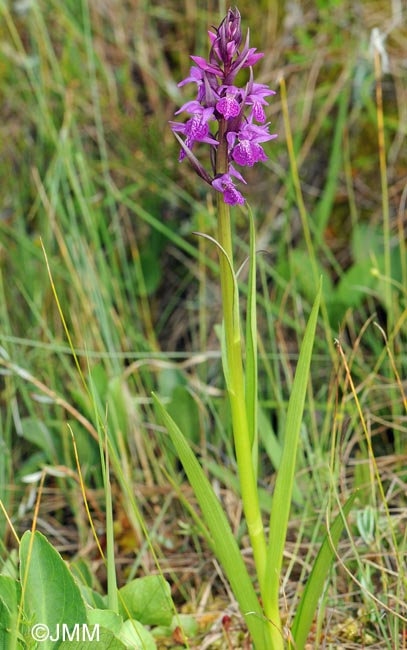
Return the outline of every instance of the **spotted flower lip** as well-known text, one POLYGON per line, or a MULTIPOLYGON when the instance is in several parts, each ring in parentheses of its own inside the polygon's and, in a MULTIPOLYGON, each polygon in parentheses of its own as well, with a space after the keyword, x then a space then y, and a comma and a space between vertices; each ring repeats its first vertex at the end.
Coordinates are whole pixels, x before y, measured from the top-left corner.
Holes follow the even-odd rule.
POLYGON ((269 89, 267 85, 263 84, 253 83, 249 93, 246 98, 246 105, 252 105, 252 114, 256 121, 261 122, 265 122, 266 118, 265 112, 263 107, 269 105, 265 97, 271 95, 276 95, 275 91, 269 89))
MULTIPOLYGON (((181 145, 179 161, 188 158, 198 175, 217 191, 223 194, 223 200, 230 205, 244 204, 245 199, 235 185, 236 182, 245 183, 243 176, 234 168, 233 163, 249 167, 268 159, 262 144, 278 136, 269 132, 270 122, 266 122, 265 108, 269 105, 267 99, 276 93, 265 84, 254 82, 252 67, 265 55, 250 46, 250 37, 249 30, 243 40, 241 25, 241 15, 236 7, 228 11, 218 28, 209 31, 210 49, 208 59, 196 55, 190 56, 194 64, 190 69, 189 75, 177 84, 181 88, 190 83, 196 85, 196 98, 185 103, 176 111, 175 116, 185 112, 188 116, 185 122, 170 121, 170 125, 181 145), (211 149, 212 176, 203 167, 191 151, 197 142, 209 145, 211 149), (216 173, 217 167, 216 163, 217 151, 221 142, 226 143, 222 150, 227 152, 226 170, 223 174, 216 173), (249 79, 244 87, 238 87, 234 82, 239 72, 245 68, 249 68, 249 79)), ((222 161, 221 168, 225 169, 222 161)))
MULTIPOLYGON (((170 122, 172 130, 178 132, 182 133, 186 136, 185 141, 185 145, 191 150, 196 141, 210 144, 217 147, 218 142, 210 133, 208 124, 209 120, 214 119, 213 116, 214 109, 210 107, 206 108, 202 107, 197 101, 191 101, 182 106, 177 113, 186 111, 193 116, 185 123, 170 122)), ((185 158, 186 152, 181 148, 179 159, 180 163, 185 158)))
POLYGON ((216 110, 226 119, 233 117, 237 117, 240 113, 241 107, 239 102, 236 96, 240 94, 240 89, 233 86, 225 86, 225 93, 219 100, 216 105, 216 110))
POLYGON ((246 182, 239 172, 231 165, 229 165, 229 172, 218 176, 212 181, 212 186, 217 190, 223 194, 224 202, 230 205, 244 204, 244 197, 236 188, 232 176, 236 177, 237 179, 246 184, 246 182))
POLYGON ((248 122, 240 129, 238 133, 230 132, 227 135, 227 140, 231 150, 231 158, 239 165, 252 167, 256 162, 265 162, 268 158, 260 144, 276 137, 276 134, 269 134, 268 129, 269 123, 261 126, 248 122), (237 144, 234 143, 238 140, 237 144))

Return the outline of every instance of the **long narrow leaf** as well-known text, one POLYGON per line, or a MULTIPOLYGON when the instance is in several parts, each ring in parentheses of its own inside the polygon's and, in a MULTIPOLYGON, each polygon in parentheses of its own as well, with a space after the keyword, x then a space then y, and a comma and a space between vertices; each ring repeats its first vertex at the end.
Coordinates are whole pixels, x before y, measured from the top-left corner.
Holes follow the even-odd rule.
POLYGON ((291 630, 295 643, 296 650, 303 650, 311 627, 317 606, 323 590, 325 581, 330 567, 335 557, 335 551, 345 524, 345 519, 351 508, 356 495, 355 492, 347 501, 340 512, 336 517, 329 531, 325 536, 314 563, 296 612, 291 630))
MULTIPOLYGON (((260 443, 264 446, 265 451, 269 458, 274 468, 278 471, 280 466, 283 450, 283 445, 274 431, 271 424, 270 418, 260 406, 258 409, 258 427, 260 439, 260 443)), ((304 496, 297 482, 294 479, 292 498, 297 505, 302 505, 304 502, 304 496)), ((271 511, 271 506, 267 509, 267 513, 271 511)))
POLYGON ((280 575, 293 489, 297 451, 302 420, 307 386, 321 294, 321 285, 313 306, 305 332, 288 406, 285 430, 283 453, 277 477, 271 510, 267 565, 267 581, 269 588, 264 604, 266 613, 272 620, 277 620, 278 612, 278 596, 280 575))
POLYGON ((152 395, 162 420, 165 425, 197 499, 204 519, 212 537, 213 543, 213 549, 224 570, 248 627, 256 647, 260 649, 268 647, 266 639, 268 626, 264 617, 245 564, 222 507, 189 444, 177 425, 167 412, 155 394, 152 395))

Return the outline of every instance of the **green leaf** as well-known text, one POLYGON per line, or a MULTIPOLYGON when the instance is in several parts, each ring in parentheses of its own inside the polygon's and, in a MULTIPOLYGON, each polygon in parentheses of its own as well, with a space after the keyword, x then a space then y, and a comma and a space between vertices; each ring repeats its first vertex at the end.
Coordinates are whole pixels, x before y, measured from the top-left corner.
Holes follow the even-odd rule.
POLYGON ((340 512, 336 517, 329 531, 325 536, 314 563, 296 612, 291 630, 295 643, 296 650, 303 650, 312 624, 318 602, 321 596, 326 578, 331 565, 335 557, 335 551, 339 542, 340 536, 345 525, 345 518, 351 509, 356 493, 354 493, 347 501, 340 512))
POLYGON ((170 627, 173 632, 177 627, 181 627, 183 631, 186 636, 191 638, 198 634, 199 628, 196 618, 190 615, 186 614, 179 614, 174 616, 170 627))
POLYGON ((79 558, 70 563, 70 569, 71 573, 77 580, 79 584, 85 585, 91 589, 93 585, 93 578, 91 570, 89 563, 82 558, 79 558))
POLYGON ((114 634, 119 635, 121 629, 123 624, 123 619, 115 612, 111 610, 105 609, 92 609, 88 611, 88 624, 92 626, 98 625, 107 629, 113 632, 114 634))
POLYGON ((119 590, 120 611, 124 618, 132 618, 137 620, 146 625, 169 625, 172 619, 174 608, 171 597, 171 592, 169 584, 160 575, 139 578, 131 581, 119 590))
POLYGON ((6 641, 10 638, 10 634, 11 612, 8 606, 5 602, 1 596, 0 598, 0 647, 7 648, 6 641))
MULTIPOLYGON (((223 290, 223 299, 228 301, 232 318, 229 327, 223 318, 221 339, 222 351, 222 362, 225 379, 228 390, 230 389, 230 370, 229 368, 231 361, 228 357, 228 346, 226 342, 227 338, 231 336, 235 344, 240 342, 239 294, 238 283, 231 259, 228 253, 218 241, 209 235, 202 233, 195 233, 215 244, 219 251, 221 262, 221 275, 227 289, 223 290), (222 270, 222 262, 225 264, 224 273, 222 270)), ((219 209, 228 213, 228 206, 223 202, 219 205, 219 209)), ((228 309, 224 303, 224 307, 223 314, 228 313, 228 309)))
POLYGON ((0 594, 7 606, 10 611, 17 611, 18 605, 20 601, 21 597, 21 587, 19 582, 8 576, 0 575, 0 594))
MULTIPOLYGON (((278 471, 280 466, 283 450, 283 448, 271 425, 270 416, 267 416, 264 410, 260 407, 258 411, 259 430, 261 433, 261 440, 266 452, 274 467, 278 471)), ((298 483, 294 480, 293 489, 293 499, 296 504, 301 504, 304 502, 304 498, 298 483)))
POLYGON ((0 599, 0 647, 5 649, 6 648, 12 648, 11 644, 12 614, 8 606, 1 596, 0 599))
POLYGON ((280 575, 293 490, 297 451, 301 427, 314 340, 321 294, 321 285, 314 303, 304 335, 288 406, 285 428, 284 446, 276 481, 270 518, 270 529, 267 564, 267 580, 269 588, 265 610, 271 620, 278 620, 278 598, 280 575))
POLYGON ((153 635, 138 621, 128 619, 123 625, 120 634, 120 638, 126 645, 129 650, 156 650, 156 645, 153 635))
POLYGON ((283 447, 273 429, 270 421, 271 417, 270 413, 266 414, 265 410, 261 406, 258 410, 259 429, 261 433, 261 441, 269 458, 272 463, 275 470, 279 470, 283 451, 283 447))
POLYGON ((18 647, 17 642, 17 629, 18 607, 21 596, 21 588, 19 582, 7 576, 0 576, 0 648, 11 650, 18 647))
POLYGON ((267 647, 264 637, 267 633, 267 625, 241 554, 224 512, 212 488, 197 459, 179 428, 168 414, 156 395, 153 392, 153 397, 161 418, 166 427, 198 501, 205 522, 212 536, 212 545, 215 553, 225 572, 251 634, 256 648, 267 647))
POLYGON ((107 598, 96 591, 92 589, 86 585, 79 583, 78 585, 83 599, 86 604, 93 608, 105 609, 107 598))
POLYGON ((174 391, 178 386, 186 386, 187 382, 185 376, 179 369, 170 367, 165 367, 161 369, 157 376, 158 385, 160 394, 170 399, 174 391))
POLYGON ((13 578, 15 580, 17 580, 19 576, 19 566, 18 553, 17 549, 11 549, 8 553, 2 565, 1 571, 1 575, 13 578))
MULTIPOLYGON (((60 555, 41 533, 27 531, 22 538, 20 546, 20 571, 24 614, 31 624, 39 624, 46 625, 50 632, 50 636, 55 638, 58 624, 65 625, 69 628, 86 623, 87 619, 85 606, 78 587, 64 561, 60 555)), ((49 638, 42 643, 41 650, 48 650, 59 647, 61 641, 53 641, 49 638)))
POLYGON ((154 638, 159 640, 162 639, 171 638, 176 628, 180 628, 187 639, 192 639, 199 633, 199 626, 195 617, 188 614, 177 614, 173 619, 170 626, 163 626, 155 627, 151 632, 154 638))

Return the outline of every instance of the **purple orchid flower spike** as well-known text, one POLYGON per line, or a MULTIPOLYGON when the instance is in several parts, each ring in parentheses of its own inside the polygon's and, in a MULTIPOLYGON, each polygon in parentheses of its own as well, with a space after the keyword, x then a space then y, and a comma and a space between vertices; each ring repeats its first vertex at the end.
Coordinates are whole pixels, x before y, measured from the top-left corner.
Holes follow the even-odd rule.
POLYGON ((241 166, 252 166, 258 162, 263 162, 268 159, 261 144, 278 136, 269 132, 270 123, 266 121, 265 108, 268 104, 267 98, 275 93, 264 84, 254 82, 252 68, 264 54, 249 46, 249 31, 243 40, 241 26, 241 17, 237 8, 229 10, 219 26, 208 32, 211 46, 208 60, 198 56, 190 56, 194 63, 187 77, 178 84, 179 88, 189 83, 196 84, 197 91, 195 99, 184 104, 175 114, 185 112, 190 116, 185 123, 171 121, 170 125, 181 146, 179 160, 188 159, 197 173, 217 191, 222 193, 225 203, 231 205, 244 204, 244 198, 236 187, 235 182, 245 182, 241 174, 234 169, 232 161, 241 166), (211 152, 212 175, 206 171, 192 152, 195 143, 204 143, 210 146, 211 152), (243 68, 249 68, 249 80, 245 86, 239 87, 233 83, 238 73, 243 68), (226 151, 226 160, 219 164, 216 156, 219 150, 226 151))

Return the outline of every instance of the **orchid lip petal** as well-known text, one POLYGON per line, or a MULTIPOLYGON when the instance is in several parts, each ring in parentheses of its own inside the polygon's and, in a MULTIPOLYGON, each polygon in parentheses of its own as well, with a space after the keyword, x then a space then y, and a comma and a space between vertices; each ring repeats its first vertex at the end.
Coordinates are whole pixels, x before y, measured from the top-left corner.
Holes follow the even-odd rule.
POLYGON ((215 189, 223 194, 224 202, 230 205, 244 204, 245 200, 242 194, 236 188, 233 181, 232 176, 233 175, 244 181, 243 177, 230 165, 230 173, 225 173, 214 178, 211 184, 215 189))

